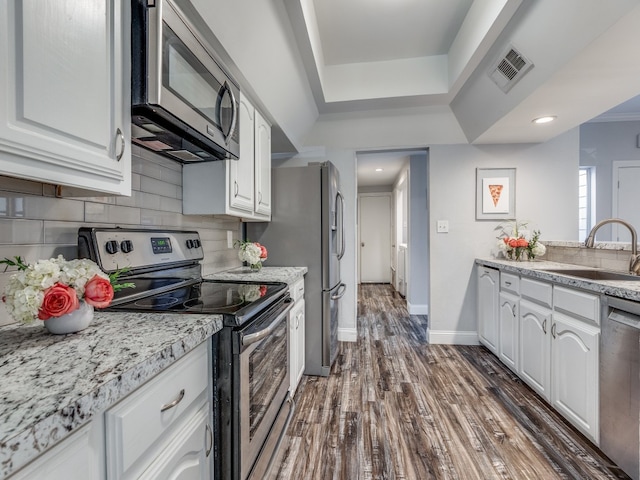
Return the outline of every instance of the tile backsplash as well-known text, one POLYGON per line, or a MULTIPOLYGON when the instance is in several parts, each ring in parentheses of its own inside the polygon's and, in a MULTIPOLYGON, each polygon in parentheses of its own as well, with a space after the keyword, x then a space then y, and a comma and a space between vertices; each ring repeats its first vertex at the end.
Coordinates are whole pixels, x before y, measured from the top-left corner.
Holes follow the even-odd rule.
MULTIPOLYGON (((0 176, 0 258, 21 256, 29 262, 62 254, 69 259, 77 257, 77 230, 84 226, 181 229, 198 231, 204 248, 203 273, 208 274, 230 269, 241 265, 235 250, 227 248, 227 231, 231 231, 234 239, 240 238, 241 221, 232 217, 182 214, 182 166, 178 164, 133 145, 132 150, 132 197, 107 196, 83 197, 66 196, 74 193, 73 189, 62 189, 62 199, 55 196, 55 186, 26 180, 0 176)), ((0 308, 0 325, 13 322, 1 303, 0 308)), ((11 272, 0 272, 0 292, 4 289, 11 272)))

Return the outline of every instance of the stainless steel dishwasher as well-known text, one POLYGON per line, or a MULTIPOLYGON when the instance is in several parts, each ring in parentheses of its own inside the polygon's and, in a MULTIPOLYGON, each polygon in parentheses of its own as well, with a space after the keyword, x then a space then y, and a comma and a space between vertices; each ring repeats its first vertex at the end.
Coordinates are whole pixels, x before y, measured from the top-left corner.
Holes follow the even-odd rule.
POLYGON ((600 345, 600 449, 630 476, 635 480, 640 480, 640 420, 640 370, 639 366, 640 354, 640 303, 607 296, 602 303, 602 321, 600 345))

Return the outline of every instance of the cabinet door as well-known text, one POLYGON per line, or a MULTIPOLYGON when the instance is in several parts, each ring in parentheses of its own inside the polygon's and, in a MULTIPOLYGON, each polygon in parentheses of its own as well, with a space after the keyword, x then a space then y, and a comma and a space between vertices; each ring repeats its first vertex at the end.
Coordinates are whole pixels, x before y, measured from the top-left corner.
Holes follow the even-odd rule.
POLYGON ((256 109, 255 114, 255 170, 256 174, 255 183, 255 212, 259 214, 270 216, 271 212, 271 127, 256 109))
POLYGON ((187 421, 183 428, 176 433, 171 435, 171 440, 139 478, 143 480, 160 480, 164 479, 189 480, 211 479, 212 466, 213 436, 208 419, 209 403, 207 402, 187 421))
POLYGON ((44 479, 51 480, 100 480, 104 478, 104 444, 102 438, 101 422, 97 419, 91 421, 82 427, 31 463, 11 477, 14 480, 40 480, 44 479))
POLYGON ((555 311, 553 315, 552 338, 552 405, 569 421, 597 444, 599 440, 598 417, 599 384, 598 377, 599 345, 599 329, 555 311))
POLYGON ((500 292, 499 297, 499 305, 500 309, 499 320, 499 359, 515 372, 518 371, 519 315, 519 297, 507 292, 500 292))
POLYGON ((229 203, 229 207, 252 213, 254 206, 254 149, 255 141, 254 132, 255 110, 252 104, 241 93, 239 104, 240 151, 239 160, 228 160, 229 172, 229 183, 228 187, 229 203))
POLYGON ((305 301, 302 299, 297 301, 290 313, 290 392, 293 397, 305 368, 305 301))
POLYGON ((520 338, 519 375, 527 384, 546 400, 550 402, 550 377, 551 373, 550 360, 551 356, 550 349, 551 310, 521 298, 520 303, 520 338))
MULTIPOLYGON (((478 287, 477 311, 478 319, 478 333, 480 342, 495 354, 498 355, 498 323, 499 311, 498 304, 499 282, 499 271, 495 269, 479 266, 477 267, 478 287)), ((400 271, 400 260, 399 262, 399 273, 400 271)))
POLYGON ((121 0, 6 0, 0 3, 0 61, 4 67, 0 71, 0 173, 51 183, 127 195, 131 194, 130 131, 129 3, 121 0))

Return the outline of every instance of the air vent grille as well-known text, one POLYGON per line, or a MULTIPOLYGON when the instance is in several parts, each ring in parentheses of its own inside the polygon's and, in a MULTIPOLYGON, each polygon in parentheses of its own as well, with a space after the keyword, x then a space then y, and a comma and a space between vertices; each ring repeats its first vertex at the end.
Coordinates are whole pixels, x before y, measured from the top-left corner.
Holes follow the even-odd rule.
POLYGON ((509 91, 518 80, 529 70, 533 67, 533 64, 514 48, 511 45, 498 59, 493 65, 490 71, 489 76, 505 93, 509 91))

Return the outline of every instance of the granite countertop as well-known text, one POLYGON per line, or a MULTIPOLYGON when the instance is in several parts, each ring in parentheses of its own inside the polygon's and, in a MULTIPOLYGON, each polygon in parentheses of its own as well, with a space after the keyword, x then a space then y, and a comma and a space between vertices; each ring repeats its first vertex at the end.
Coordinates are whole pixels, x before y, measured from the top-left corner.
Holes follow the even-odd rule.
POLYGON ((255 272, 246 273, 244 268, 239 268, 225 271, 205 276, 205 278, 215 280, 243 281, 260 282, 284 282, 291 285, 296 281, 304 276, 308 271, 307 267, 269 267, 265 266, 255 272))
POLYGON ((214 334, 222 328, 222 320, 220 315, 188 315, 156 313, 126 313, 96 312, 93 322, 86 330, 70 335, 51 335, 39 321, 32 325, 14 324, 0 328, 0 479, 4 478, 64 438, 95 415, 110 407, 214 334))
POLYGON ((578 268, 587 268, 595 270, 606 270, 597 268, 571 264, 539 260, 519 262, 493 258, 476 258, 476 263, 484 266, 497 268, 503 271, 554 282, 563 285, 578 288, 596 293, 608 295, 640 302, 640 280, 594 280, 569 276, 547 270, 552 269, 564 269, 569 270, 578 268))

